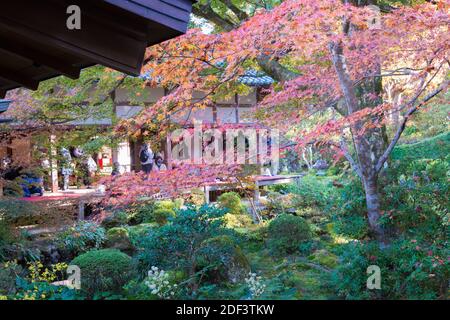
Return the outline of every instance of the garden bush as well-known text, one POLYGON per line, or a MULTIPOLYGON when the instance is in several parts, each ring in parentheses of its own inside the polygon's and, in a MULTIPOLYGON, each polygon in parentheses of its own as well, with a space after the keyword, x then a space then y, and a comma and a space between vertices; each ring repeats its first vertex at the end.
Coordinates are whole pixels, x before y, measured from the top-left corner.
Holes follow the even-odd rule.
POLYGON ((269 225, 268 230, 268 234, 267 245, 273 254, 290 254, 298 252, 300 245, 306 241, 310 240, 312 237, 312 233, 309 225, 307 221, 300 217, 288 214, 283 214, 272 220, 269 225))
POLYGON ((16 283, 17 277, 21 276, 23 272, 23 268, 14 261, 10 262, 0 263, 0 296, 10 296, 16 294, 16 283))
POLYGON ((285 213, 294 213, 297 206, 294 200, 296 196, 293 194, 283 194, 276 192, 271 192, 271 191, 267 193, 266 201, 262 200, 262 204, 264 205, 265 209, 265 215, 268 217, 275 217, 278 215, 285 213))
POLYGON ((448 208, 450 208, 450 186, 447 181, 450 177, 450 157, 432 160, 428 159, 418 159, 413 161, 407 166, 405 171, 399 172, 397 167, 393 166, 389 172, 388 176, 384 177, 386 186, 383 190, 386 195, 383 205, 384 213, 382 221, 384 225, 395 233, 412 238, 423 238, 430 241, 448 238, 448 208))
POLYGON ((369 232, 368 224, 366 216, 365 196, 362 185, 357 177, 353 176, 350 176, 343 186, 342 188, 336 189, 332 195, 328 200, 330 204, 328 209, 331 213, 331 219, 333 223, 333 232, 339 235, 352 239, 363 239, 367 237, 369 232))
POLYGON ((5 198, 0 201, 0 219, 1 219, 10 225, 19 226, 27 225, 31 225, 36 223, 36 217, 39 213, 39 207, 31 203, 23 201, 13 199, 9 198, 5 198))
POLYGON ((21 178, 14 180, 6 180, 4 186, 3 191, 3 195, 9 197, 22 197, 24 194, 22 186, 20 184, 21 178))
POLYGON ((242 281, 250 270, 249 261, 240 248, 230 236, 222 235, 205 240, 202 244, 197 257, 196 257, 198 269, 207 269, 205 276, 205 280, 210 282, 217 283, 225 281, 235 283, 242 281))
POLYGON ((300 208, 295 211, 295 215, 299 216, 307 220, 312 223, 319 225, 323 225, 323 224, 328 222, 329 221, 327 215, 324 211, 314 207, 308 207, 306 208, 300 208))
POLYGON ((160 270, 156 267, 152 267, 148 274, 143 280, 139 278, 132 279, 131 281, 124 286, 125 294, 126 298, 130 300, 150 300, 173 299, 183 298, 182 294, 184 290, 184 286, 178 287, 177 283, 181 283, 186 280, 186 274, 179 271, 168 271, 160 270))
POLYGON ((191 188, 189 195, 187 199, 187 202, 193 205, 199 206, 203 206, 201 205, 205 204, 205 194, 203 190, 199 188, 193 188, 192 190, 191 188))
POLYGON ((0 248, 4 245, 8 244, 12 242, 14 238, 12 230, 12 227, 5 221, 0 219, 0 248))
POLYGON ((68 228, 57 235, 57 242, 60 248, 65 251, 68 251, 69 254, 76 255, 88 251, 92 249, 100 248, 104 242, 106 238, 105 229, 101 227, 95 222, 84 221, 80 221, 74 226, 68 228))
POLYGON ((156 209, 152 212, 150 221, 145 221, 148 222, 154 222, 161 226, 165 225, 168 221, 168 219, 175 216, 175 212, 174 211, 170 209, 160 208, 161 209, 156 209))
POLYGON ((122 211, 114 211, 105 218, 101 223, 102 227, 106 229, 108 229, 116 227, 120 227, 126 225, 127 225, 128 219, 126 212, 122 211))
POLYGON ((332 283, 339 296, 348 299, 446 299, 448 291, 448 280, 450 276, 449 262, 447 258, 448 252, 445 242, 429 244, 415 239, 410 240, 400 239, 391 243, 389 247, 380 250, 379 244, 375 242, 351 242, 341 248, 340 262, 332 277, 332 283), (379 266, 381 271, 381 290, 367 290, 367 268, 371 265, 379 266))
POLYGON ((153 230, 154 229, 159 227, 157 224, 153 223, 148 224, 144 223, 141 224, 133 226, 129 226, 126 228, 129 234, 129 237, 131 242, 135 247, 139 247, 144 240, 148 237, 153 230))
POLYGON ((8 283, 9 281, 9 292, 7 295, 10 299, 17 300, 72 300, 76 299, 76 291, 65 286, 59 286, 53 285, 54 282, 66 280, 67 276, 66 271, 68 266, 64 263, 59 263, 45 266, 39 259, 32 262, 28 262, 26 270, 14 261, 6 263, 2 267, 8 283))
POLYGON ((146 202, 144 203, 140 203, 133 207, 128 214, 128 223, 131 225, 138 225, 142 223, 145 221, 149 220, 151 214, 154 209, 154 203, 152 202, 146 202))
POLYGON ((133 246, 130 239, 128 229, 121 227, 115 227, 117 228, 112 228, 107 231, 106 236, 105 247, 119 250, 124 252, 128 254, 132 254, 134 250, 133 246))
POLYGON ((228 192, 221 194, 218 198, 218 203, 221 208, 227 209, 229 214, 234 214, 239 215, 245 213, 245 208, 238 193, 234 192, 228 192))
POLYGON ((191 275, 196 272, 196 257, 205 240, 218 236, 225 233, 227 229, 223 227, 223 222, 222 218, 226 211, 210 205, 205 205, 200 207, 189 206, 185 209, 179 210, 176 217, 172 219, 171 223, 159 228, 155 228, 141 243, 143 250, 138 256, 139 264, 139 270, 144 274, 153 266, 157 266, 167 270, 177 269, 191 275))
POLYGON ((156 201, 154 204, 154 208, 156 209, 160 209, 173 210, 180 209, 180 207, 178 207, 179 203, 179 202, 176 203, 170 200, 159 200, 161 201, 156 201))
POLYGON ((131 279, 133 270, 131 257, 120 251, 115 249, 104 249, 100 250, 93 250, 76 257, 70 264, 80 266, 81 272, 81 289, 87 294, 89 298, 94 298, 100 294, 106 292, 114 294, 120 294, 122 291, 122 287, 131 279))
POLYGON ((160 225, 166 224, 169 218, 175 216, 175 210, 179 209, 181 205, 180 201, 175 202, 168 200, 163 200, 161 201, 149 202, 139 205, 134 211, 129 220, 131 224, 152 223, 157 223, 160 225))
POLYGON ((228 228, 247 228, 253 225, 253 221, 249 214, 245 213, 246 214, 232 214, 228 213, 224 215, 224 219, 225 225, 228 228))
POLYGON ((15 300, 70 300, 68 301, 77 300, 81 300, 84 298, 79 296, 79 294, 77 290, 69 288, 65 286, 56 286, 48 282, 42 281, 36 282, 30 281, 26 279, 21 278, 17 278, 16 282, 16 286, 17 292, 11 298, 15 300))
POLYGON ((296 195, 296 199, 293 199, 295 206, 308 207, 312 207, 327 208, 329 197, 334 193, 334 188, 332 184, 333 179, 329 177, 319 177, 313 174, 309 174, 302 177, 299 183, 289 185, 288 191, 293 194, 296 195))

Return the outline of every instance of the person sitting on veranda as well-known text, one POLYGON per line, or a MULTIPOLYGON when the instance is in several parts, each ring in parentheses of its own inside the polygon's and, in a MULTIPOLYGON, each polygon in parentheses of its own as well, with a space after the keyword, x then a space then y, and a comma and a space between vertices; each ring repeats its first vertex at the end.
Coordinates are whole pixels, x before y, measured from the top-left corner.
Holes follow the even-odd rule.
POLYGON ((166 171, 167 169, 166 165, 164 163, 163 157, 159 154, 157 155, 156 155, 154 164, 152 170, 154 172, 166 171))
POLYGON ((120 176, 121 172, 120 171, 120 163, 118 162, 114 162, 113 165, 113 169, 111 173, 111 176, 115 177, 116 176, 120 176))

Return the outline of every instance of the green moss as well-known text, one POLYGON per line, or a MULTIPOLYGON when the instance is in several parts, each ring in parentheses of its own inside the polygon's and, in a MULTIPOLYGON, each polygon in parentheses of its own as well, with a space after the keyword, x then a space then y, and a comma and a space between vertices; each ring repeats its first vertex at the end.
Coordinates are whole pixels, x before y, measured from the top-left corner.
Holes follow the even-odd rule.
POLYGON ((428 139, 424 139, 419 142, 411 144, 404 144, 396 146, 393 151, 391 155, 391 159, 395 161, 400 161, 404 163, 408 163, 408 161, 419 159, 435 159, 444 158, 450 154, 450 132, 447 132, 428 139))
POLYGON ((338 265, 338 260, 337 256, 323 249, 321 249, 316 251, 310 256, 307 258, 311 261, 329 268, 334 268, 338 265))

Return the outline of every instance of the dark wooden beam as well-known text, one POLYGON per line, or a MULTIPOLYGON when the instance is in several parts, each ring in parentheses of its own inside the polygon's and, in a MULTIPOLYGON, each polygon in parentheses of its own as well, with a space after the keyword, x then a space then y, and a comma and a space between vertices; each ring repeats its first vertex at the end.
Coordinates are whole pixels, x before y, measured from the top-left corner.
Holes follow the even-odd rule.
POLYGON ((72 79, 77 79, 80 74, 80 69, 76 67, 70 65, 70 63, 59 58, 39 51, 21 44, 17 43, 12 40, 8 39, 4 37, 0 36, 0 49, 7 51, 16 55, 30 60, 35 64, 42 65, 50 68, 72 79))
POLYGON ((67 13, 59 7, 52 6, 48 1, 26 1, 28 10, 22 10, 24 5, 20 2, 6 2, 0 11, 0 24, 3 32, 10 32, 25 38, 42 43, 47 48, 56 48, 58 52, 67 52, 84 60, 104 65, 128 74, 139 75, 146 46, 146 41, 131 38, 127 35, 115 32, 112 28, 101 23, 84 13, 82 6, 81 11, 83 24, 81 30, 67 30, 66 25, 67 13), (136 56, 136 52, 141 53, 136 56))
POLYGON ((27 75, 22 72, 14 70, 12 70, 2 67, 0 67, 0 78, 17 84, 31 90, 37 90, 40 82, 32 79, 27 75))
POLYGON ((193 1, 188 0, 60 0, 16 0, 3 2, 0 11, 0 68, 5 72, 0 79, 0 95, 5 95, 5 91, 21 86, 29 88, 37 88, 39 82, 62 74, 71 78, 79 77, 80 69, 98 64, 135 76, 140 74, 146 47, 167 40, 183 33, 187 27, 193 1), (66 25, 68 5, 78 5, 81 9, 81 30, 68 30, 66 25))

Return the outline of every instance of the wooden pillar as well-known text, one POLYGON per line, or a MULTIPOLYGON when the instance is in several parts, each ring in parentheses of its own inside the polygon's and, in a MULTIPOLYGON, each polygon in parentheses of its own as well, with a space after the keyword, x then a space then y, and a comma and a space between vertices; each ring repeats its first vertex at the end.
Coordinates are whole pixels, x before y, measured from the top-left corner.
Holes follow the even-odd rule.
POLYGON ((55 193, 58 192, 58 172, 57 159, 56 140, 56 136, 53 132, 50 136, 50 152, 51 180, 51 192, 55 193))
POLYGON ((78 217, 78 221, 82 221, 85 220, 85 208, 86 202, 84 200, 80 200, 79 203, 78 217))
POLYGON ((205 204, 209 204, 210 202, 210 187, 206 186, 204 186, 204 194, 205 204))
POLYGON ((239 99, 239 95, 237 94, 235 94, 235 123, 239 123, 239 108, 240 104, 239 99))
POLYGON ((166 144, 167 164, 167 168, 168 170, 172 170, 173 169, 172 162, 172 145, 170 132, 167 136, 166 140, 166 144))
POLYGON ((259 184, 258 181, 255 181, 254 199, 254 201, 255 205, 259 204, 260 192, 259 188, 259 184))

